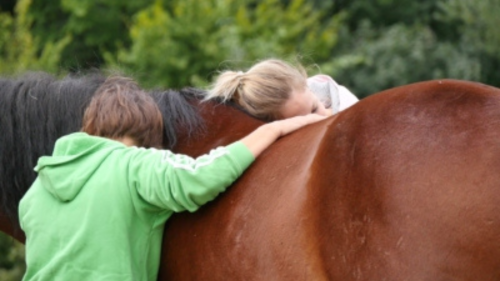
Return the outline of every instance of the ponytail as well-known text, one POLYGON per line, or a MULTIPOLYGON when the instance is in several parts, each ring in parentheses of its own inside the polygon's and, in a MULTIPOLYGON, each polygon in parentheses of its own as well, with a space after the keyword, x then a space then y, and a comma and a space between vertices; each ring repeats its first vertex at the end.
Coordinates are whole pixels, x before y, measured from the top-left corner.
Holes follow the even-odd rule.
POLYGON ((240 71, 224 71, 216 80, 214 84, 211 86, 211 90, 209 90, 205 100, 214 99, 218 99, 224 101, 236 99, 239 94, 238 92, 245 74, 240 71))
POLYGON ((307 75, 301 65, 295 67, 283 61, 274 59, 269 59, 252 66, 247 72, 225 71, 217 78, 215 82, 207 92, 205 100, 217 99, 223 102, 230 100, 234 102, 240 106, 250 114, 264 121, 272 121, 281 118, 280 114, 280 110, 288 100, 295 89, 299 91, 304 90, 307 86, 307 75))

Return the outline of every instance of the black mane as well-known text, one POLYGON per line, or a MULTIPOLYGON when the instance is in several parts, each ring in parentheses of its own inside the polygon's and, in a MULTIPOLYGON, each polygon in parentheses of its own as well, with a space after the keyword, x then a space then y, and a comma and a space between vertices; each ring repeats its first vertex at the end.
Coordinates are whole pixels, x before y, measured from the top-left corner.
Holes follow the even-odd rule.
MULTIPOLYGON (((96 89, 103 83, 106 77, 100 73, 94 73, 82 75, 69 75, 61 79, 42 72, 35 72, 16 77, 0 77, 0 197, 1 211, 11 218, 13 222, 17 222, 17 207, 21 198, 36 178, 36 174, 33 170, 40 155, 51 155, 56 140, 61 136, 80 130, 83 113, 96 89)), ((170 150, 177 142, 177 132, 181 128, 189 134, 201 127, 201 120, 195 107, 188 101, 201 93, 198 89, 186 89, 181 91, 165 90, 156 90, 149 92, 158 104, 164 119, 164 146, 170 150)))

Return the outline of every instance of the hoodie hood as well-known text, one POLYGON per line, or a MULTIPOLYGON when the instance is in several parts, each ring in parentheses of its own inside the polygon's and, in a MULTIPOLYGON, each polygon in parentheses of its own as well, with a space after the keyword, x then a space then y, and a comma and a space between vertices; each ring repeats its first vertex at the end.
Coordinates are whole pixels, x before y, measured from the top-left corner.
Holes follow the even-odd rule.
POLYGON ((52 156, 44 156, 39 159, 35 170, 38 174, 39 179, 47 190, 57 198, 62 201, 70 201, 74 199, 91 176, 109 154, 114 150, 127 147, 119 142, 101 137, 89 136, 88 134, 79 132, 61 138, 56 142, 53 154, 52 156))

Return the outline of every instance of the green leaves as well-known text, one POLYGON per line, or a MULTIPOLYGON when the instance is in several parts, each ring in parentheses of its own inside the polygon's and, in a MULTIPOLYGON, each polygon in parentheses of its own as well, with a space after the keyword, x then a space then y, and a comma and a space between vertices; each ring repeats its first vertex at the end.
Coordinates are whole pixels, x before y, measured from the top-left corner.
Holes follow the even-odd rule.
POLYGON ((445 22, 456 22, 461 23, 459 27, 469 43, 474 45, 478 48, 500 58, 500 34, 497 29, 500 24, 500 0, 487 0, 481 1, 459 0, 446 0, 439 3, 440 11, 439 18, 445 22))
POLYGON ((0 232, 0 280, 5 281, 14 281, 21 280, 24 274, 25 268, 25 264, 24 245, 16 241, 2 232, 0 232))
POLYGON ((500 0, 485 0, 477 3, 472 0, 441 0, 437 1, 387 0, 368 1, 326 0, 240 0, 156 0, 134 1, 108 0, 62 0, 58 1, 18 0, 15 16, 0 12, 0 72, 9 73, 35 69, 42 69, 53 72, 86 70, 90 68, 115 69, 134 76, 146 87, 180 88, 187 86, 205 87, 219 71, 228 68, 247 68, 259 60, 274 57, 290 60, 300 60, 313 74, 320 72, 330 75, 357 94, 363 96, 402 84, 437 78, 453 78, 473 80, 498 86, 500 82, 500 34, 496 30, 500 20, 500 0))
POLYGON ((30 70, 45 70, 51 72, 57 73, 59 69, 60 55, 65 47, 69 43, 70 38, 66 37, 54 43, 40 44, 40 41, 31 34, 31 27, 34 19, 25 12, 30 5, 30 1, 20 1, 16 8, 18 16, 13 18, 8 14, 0 12, 0 72, 13 74, 30 70))
POLYGON ((336 76, 339 81, 354 86, 356 93, 362 97, 379 91, 397 86, 425 80, 443 78, 455 78, 471 80, 478 80, 480 76, 480 66, 476 58, 465 51, 452 44, 439 41, 435 34, 429 27, 420 25, 408 26, 401 24, 391 26, 379 31, 366 22, 357 31, 353 36, 365 43, 353 47, 346 56, 352 58, 354 54, 358 54, 357 59, 352 61, 352 65, 345 65, 343 70, 336 76))
POLYGON ((330 62, 323 65, 322 71, 331 75, 340 83, 345 85, 361 97, 392 87, 425 80, 445 78, 452 78, 477 81, 492 85, 500 86, 500 47, 499 34, 495 29, 500 23, 500 0, 487 0, 480 3, 472 0, 413 1, 409 0, 345 1, 341 0, 335 2, 341 5, 340 10, 347 12, 346 21, 341 30, 339 40, 330 62))
POLYGON ((336 43, 337 31, 340 21, 337 17, 325 18, 322 12, 314 10, 305 0, 293 0, 287 6, 276 0, 250 1, 209 0, 201 2, 193 0, 183 1, 168 1, 168 8, 160 0, 138 13, 131 28, 132 47, 121 50, 116 58, 111 55, 106 57, 108 63, 123 68, 139 76, 147 85, 161 86, 173 88, 187 86, 203 86, 210 82, 216 70, 220 69, 221 63, 227 66, 227 62, 231 62, 232 66, 246 66, 267 57, 278 57, 282 58, 304 54, 314 55, 318 59, 326 60, 330 55, 330 51, 336 43))

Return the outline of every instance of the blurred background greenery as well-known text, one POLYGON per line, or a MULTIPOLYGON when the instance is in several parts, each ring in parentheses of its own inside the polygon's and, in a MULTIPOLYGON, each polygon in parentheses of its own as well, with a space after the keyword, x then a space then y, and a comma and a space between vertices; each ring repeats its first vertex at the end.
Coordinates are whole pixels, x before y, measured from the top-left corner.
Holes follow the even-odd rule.
MULTIPOLYGON (((206 87, 219 70, 230 68, 245 68, 262 59, 272 57, 301 62, 311 74, 322 73, 330 75, 361 98, 388 88, 429 79, 452 78, 476 81, 500 87, 500 33, 496 30, 500 25, 500 0, 355 0, 262 0, 203 0, 63 0, 53 1, 31 0, 0 0, 0 75, 12 75, 31 70, 43 70, 58 75, 98 68, 108 71, 116 70, 134 77, 145 87, 178 88, 187 86, 206 87)), ((23 268, 22 247, 0 234, 0 280, 18 280, 23 268)))
POLYGON ((0 232, 0 281, 16 281, 21 280, 23 275, 25 271, 25 265, 24 258, 25 260, 24 246, 2 232, 0 232))
POLYGON ((218 71, 230 67, 247 67, 261 59, 276 57, 303 63, 311 74, 326 73, 361 97, 395 86, 437 78, 453 78, 477 81, 496 86, 500 86, 500 33, 495 30, 500 24, 500 0, 417 0, 317 0, 313 1, 297 0, 204 0, 138 0, 132 1, 110 0, 65 0, 53 1, 31 0, 0 0, 0 74, 13 74, 29 70, 40 69, 57 74, 87 70, 93 68, 119 71, 134 76, 145 87, 180 88, 186 86, 205 87, 218 71))

